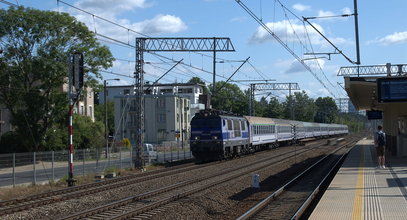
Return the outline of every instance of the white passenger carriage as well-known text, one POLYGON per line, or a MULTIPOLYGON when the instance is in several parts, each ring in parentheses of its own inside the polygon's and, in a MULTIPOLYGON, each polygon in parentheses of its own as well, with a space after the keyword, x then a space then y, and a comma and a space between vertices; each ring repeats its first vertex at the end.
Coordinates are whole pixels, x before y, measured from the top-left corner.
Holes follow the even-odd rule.
POLYGON ((251 142, 253 148, 255 149, 270 148, 277 146, 277 133, 276 124, 273 118, 266 118, 250 116, 245 116, 245 117, 249 124, 250 132, 250 144, 251 142))
POLYGON ((312 138, 316 136, 315 131, 319 128, 317 123, 305 122, 301 122, 303 123, 304 131, 304 138, 312 138))
POLYGON ((272 119, 276 121, 277 127, 277 138, 278 142, 284 142, 291 141, 293 138, 293 130, 292 125, 297 124, 295 123, 297 122, 288 120, 280 119, 272 119))

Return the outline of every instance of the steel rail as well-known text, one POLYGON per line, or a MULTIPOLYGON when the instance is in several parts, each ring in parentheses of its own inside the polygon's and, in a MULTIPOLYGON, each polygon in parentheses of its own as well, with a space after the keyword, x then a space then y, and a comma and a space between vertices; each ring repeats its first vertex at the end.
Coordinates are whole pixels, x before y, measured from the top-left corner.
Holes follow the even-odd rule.
POLYGON ((348 144, 354 142, 353 138, 349 143, 343 144, 343 146, 334 150, 329 154, 319 160, 304 171, 292 179, 273 193, 258 203, 253 207, 238 218, 236 219, 239 220, 245 220, 249 219, 254 216, 262 210, 272 201, 283 193, 289 187, 311 170, 331 155, 336 152, 348 146, 348 144))
POLYGON ((0 202, 0 216, 44 205, 67 200, 104 191, 111 189, 133 184, 153 179, 172 175, 183 172, 206 167, 215 164, 209 164, 196 166, 189 164, 184 166, 165 169, 149 172, 142 173, 99 182, 86 184, 77 186, 34 195, 23 198, 4 201, 0 202))
MULTIPOLYGON (((142 194, 144 197, 139 197, 140 195, 129 197, 125 199, 102 206, 74 214, 62 219, 81 219, 86 218, 108 211, 112 212, 119 207, 126 206, 139 201, 139 200, 148 198, 170 190, 185 186, 185 184, 192 184, 200 182, 223 175, 228 174, 234 171, 256 165, 260 163, 267 162, 266 164, 252 168, 245 172, 236 174, 232 176, 215 182, 216 183, 209 184, 178 194, 171 196, 136 209, 133 206, 131 211, 123 213, 114 217, 111 219, 127 219, 131 217, 159 207, 169 203, 169 202, 177 200, 219 184, 234 179, 251 172, 284 162, 297 156, 306 153, 324 145, 321 143, 309 149, 303 149, 299 152, 295 150, 279 155, 273 155, 273 158, 284 157, 278 160, 269 162, 271 158, 267 158, 237 167, 225 170, 216 174, 184 182, 171 185, 166 187, 142 194)), ((107 218, 107 216, 97 216, 100 218, 107 218)), ((123 212, 123 210, 119 211, 123 212)))

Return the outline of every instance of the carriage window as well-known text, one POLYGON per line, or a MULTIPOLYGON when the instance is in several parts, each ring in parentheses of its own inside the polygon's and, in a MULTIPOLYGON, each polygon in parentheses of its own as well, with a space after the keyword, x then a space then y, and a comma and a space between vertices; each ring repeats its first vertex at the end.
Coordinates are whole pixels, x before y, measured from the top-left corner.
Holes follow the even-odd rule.
POLYGON ((238 120, 233 120, 233 124, 234 128, 235 137, 237 137, 241 136, 240 125, 240 121, 238 120))
POLYGON ((242 130, 243 130, 247 129, 245 128, 245 124, 244 121, 241 121, 241 126, 242 130))
POLYGON ((232 129, 232 121, 231 120, 227 120, 228 128, 229 131, 233 130, 232 129))
POLYGON ((223 125, 224 127, 226 123, 225 120, 226 119, 223 119, 223 125))

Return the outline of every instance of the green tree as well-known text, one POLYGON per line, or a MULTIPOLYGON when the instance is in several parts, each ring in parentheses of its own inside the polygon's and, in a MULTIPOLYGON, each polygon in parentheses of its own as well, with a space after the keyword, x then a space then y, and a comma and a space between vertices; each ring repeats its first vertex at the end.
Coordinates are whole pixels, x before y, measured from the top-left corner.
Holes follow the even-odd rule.
POLYGON ((265 97, 261 97, 260 100, 261 101, 257 101, 253 102, 255 103, 254 107, 255 111, 255 116, 262 117, 267 117, 267 113, 266 112, 268 108, 268 103, 265 97))
MULTIPOLYGON (((107 101, 107 109, 108 115, 107 113, 108 125, 108 130, 111 135, 112 132, 113 134, 115 129, 114 110, 114 103, 110 101, 107 101)), ((95 104, 95 111, 94 109, 95 120, 104 124, 105 122, 105 105, 103 104, 95 104)))
POLYGON ((82 52, 85 57, 85 74, 88 86, 96 85, 96 78, 101 78, 98 69, 112 67, 113 58, 108 48, 99 44, 94 35, 86 26, 67 14, 50 11, 43 11, 21 7, 12 7, 7 10, 0 9, 0 46, 3 50, 0 66, 0 101, 11 113, 13 119, 11 122, 15 129, 15 134, 20 145, 27 151, 36 151, 46 149, 45 141, 49 139, 48 135, 52 135, 49 129, 53 128, 55 123, 63 121, 67 116, 67 95, 60 90, 67 79, 68 66, 67 61, 69 56, 74 52, 82 52))
POLYGON ((338 114, 338 108, 336 104, 334 99, 331 97, 320 97, 315 100, 316 112, 314 120, 315 122, 324 123, 334 123, 338 114))
POLYGON ((75 114, 73 124, 73 141, 75 149, 98 148, 104 146, 104 126, 102 122, 97 121, 93 122, 89 117, 75 114))
POLYGON ((284 107, 284 117, 287 119, 291 119, 291 107, 293 108, 294 116, 294 120, 312 122, 314 119, 315 109, 315 105, 314 100, 307 95, 305 91, 301 91, 303 92, 295 92, 294 95, 288 96, 287 97, 286 102, 283 103, 284 107))
POLYGON ((266 117, 275 118, 283 118, 283 110, 284 110, 283 106, 278 100, 276 97, 272 97, 269 102, 268 107, 266 110, 266 117))
POLYGON ((203 94, 205 95, 209 93, 208 91, 209 91, 206 85, 206 84, 201 78, 197 77, 193 77, 187 82, 190 83, 194 83, 204 85, 203 88, 203 94))
POLYGON ((248 104, 248 96, 242 91, 240 89, 237 85, 223 82, 224 81, 220 81, 215 83, 216 92, 214 98, 212 95, 211 99, 212 107, 219 110, 229 111, 240 114, 247 114, 248 104))
POLYGON ((367 117, 359 114, 351 113, 339 113, 335 123, 339 124, 343 124, 348 125, 348 128, 350 132, 359 132, 364 130, 367 122, 367 117))

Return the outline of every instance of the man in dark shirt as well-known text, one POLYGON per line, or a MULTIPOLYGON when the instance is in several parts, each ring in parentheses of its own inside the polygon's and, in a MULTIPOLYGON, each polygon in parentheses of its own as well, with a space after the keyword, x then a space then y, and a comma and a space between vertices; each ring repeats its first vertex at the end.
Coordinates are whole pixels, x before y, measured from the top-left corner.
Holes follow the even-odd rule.
POLYGON ((378 159, 378 167, 376 168, 385 168, 385 144, 386 136, 384 132, 382 130, 382 126, 379 125, 378 127, 378 131, 375 133, 374 140, 375 145, 378 159))

